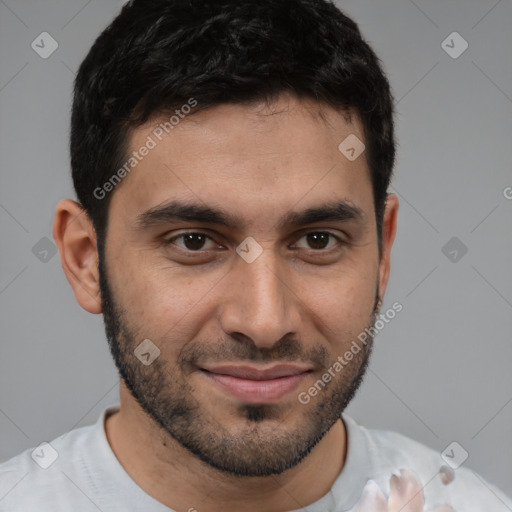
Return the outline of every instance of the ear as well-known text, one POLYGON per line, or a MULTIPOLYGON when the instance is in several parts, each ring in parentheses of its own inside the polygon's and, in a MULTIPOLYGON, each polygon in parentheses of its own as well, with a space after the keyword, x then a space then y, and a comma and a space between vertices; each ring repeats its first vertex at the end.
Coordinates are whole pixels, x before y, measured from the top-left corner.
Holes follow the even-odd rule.
POLYGON ((384 297, 389 278, 390 270, 390 259, 392 246, 395 238, 397 226, 397 218, 399 206, 398 197, 394 194, 388 194, 387 196, 385 209, 383 217, 382 234, 382 251, 379 266, 379 286, 380 298, 384 297))
POLYGON ((53 229, 53 236, 60 254, 61 264, 67 278, 73 289, 76 299, 82 308, 91 313, 98 314, 102 312, 99 279, 97 245, 96 233, 89 217, 79 203, 70 199, 64 199, 59 202, 56 208, 53 229))

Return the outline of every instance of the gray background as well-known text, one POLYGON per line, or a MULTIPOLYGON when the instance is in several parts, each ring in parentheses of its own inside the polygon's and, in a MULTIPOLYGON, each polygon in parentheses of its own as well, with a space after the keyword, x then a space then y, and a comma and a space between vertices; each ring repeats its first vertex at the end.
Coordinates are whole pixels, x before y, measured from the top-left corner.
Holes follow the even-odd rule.
MULTIPOLYGON (((512 30, 512 0, 355 0, 337 2, 356 21, 385 64, 396 98, 399 153, 393 189, 401 199, 398 234, 393 253, 391 280, 382 312, 399 300, 404 309, 377 337, 373 361, 365 383, 347 412, 364 425, 398 431, 441 451, 456 439, 470 454, 465 464, 512 496, 512 307, 511 236, 512 202, 503 194, 512 184, 512 30), (455 60, 440 45, 455 30, 470 44, 467 50, 455 60), (441 250, 452 237, 458 237, 458 262, 441 250), (469 250, 461 259, 461 243, 469 250)), ((101 317, 85 313, 76 302, 56 254, 48 253, 44 263, 32 251, 43 236, 50 239, 55 206, 60 198, 73 196, 67 150, 72 80, 89 47, 123 2, 91 0, 4 0, 0 2, 0 129, 1 171, 0 204, 0 309, 2 336, 0 347, 0 461, 76 427, 93 423, 103 408, 118 401, 117 375, 107 348, 101 317), (59 42, 58 50, 44 60, 31 48, 31 42, 45 30, 59 42)), ((457 50, 460 43, 447 42, 457 50)))

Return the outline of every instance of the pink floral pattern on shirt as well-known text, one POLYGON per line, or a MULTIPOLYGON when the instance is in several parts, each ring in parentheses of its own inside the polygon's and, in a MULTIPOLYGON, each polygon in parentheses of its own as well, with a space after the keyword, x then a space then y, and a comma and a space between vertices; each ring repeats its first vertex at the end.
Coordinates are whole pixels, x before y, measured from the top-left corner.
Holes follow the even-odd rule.
POLYGON ((417 477, 412 471, 405 469, 401 469, 398 476, 393 474, 390 480, 390 495, 388 501, 375 481, 369 480, 366 485, 359 501, 351 512, 457 512, 450 505, 446 504, 441 505, 427 511, 425 508, 423 487, 417 477))

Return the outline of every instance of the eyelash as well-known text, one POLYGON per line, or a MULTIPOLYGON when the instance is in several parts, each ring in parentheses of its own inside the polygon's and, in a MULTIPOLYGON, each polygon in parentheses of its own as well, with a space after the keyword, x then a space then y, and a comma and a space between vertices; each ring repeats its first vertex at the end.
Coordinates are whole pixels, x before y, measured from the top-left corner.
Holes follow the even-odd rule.
MULTIPOLYGON (((203 235, 208 239, 214 241, 212 237, 207 234, 203 232, 194 231, 190 231, 175 236, 169 239, 163 239, 163 245, 166 246, 173 244, 178 245, 173 243, 176 240, 192 234, 195 235, 203 235)), ((336 240, 338 247, 342 246, 347 245, 347 242, 343 240, 339 237, 328 231, 317 230, 313 230, 305 233, 300 236, 297 240, 298 241, 308 235, 313 234, 324 234, 328 235, 336 240)), ((201 254, 209 251, 209 249, 195 251, 178 246, 177 247, 181 250, 189 254, 201 254)), ((332 251, 337 248, 335 247, 324 249, 308 249, 315 253, 327 253, 332 251)))

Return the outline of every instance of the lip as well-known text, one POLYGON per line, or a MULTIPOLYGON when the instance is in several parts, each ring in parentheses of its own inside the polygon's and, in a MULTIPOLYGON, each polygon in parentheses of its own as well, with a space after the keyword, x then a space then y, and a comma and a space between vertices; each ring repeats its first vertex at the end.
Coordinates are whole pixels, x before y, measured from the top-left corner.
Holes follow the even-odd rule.
POLYGON ((242 379, 258 381, 269 380, 297 375, 312 370, 311 366, 294 364, 285 364, 281 363, 266 366, 262 365, 257 366, 229 364, 211 365, 205 365, 200 369, 219 375, 225 375, 242 379))
POLYGON ((311 366, 284 364, 280 364, 269 366, 256 366, 227 364, 223 365, 208 366, 201 368, 203 374, 225 391, 244 403, 261 404, 276 403, 296 388, 299 384, 312 370, 311 366))

